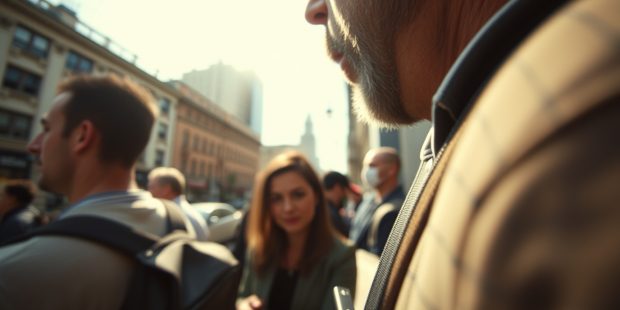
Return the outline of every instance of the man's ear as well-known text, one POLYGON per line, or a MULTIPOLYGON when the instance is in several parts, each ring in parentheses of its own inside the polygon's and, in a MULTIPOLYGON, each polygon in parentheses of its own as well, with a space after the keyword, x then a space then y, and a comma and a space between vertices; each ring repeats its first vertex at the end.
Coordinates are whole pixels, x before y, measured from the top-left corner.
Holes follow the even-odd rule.
POLYGON ((398 175, 398 166, 396 165, 390 165, 389 172, 390 170, 390 176, 397 177, 398 175))
POLYGON ((82 153, 90 148, 92 148, 97 138, 97 133, 93 123, 89 120, 84 120, 78 125, 74 131, 74 135, 73 140, 74 144, 73 146, 73 150, 78 153, 82 153))

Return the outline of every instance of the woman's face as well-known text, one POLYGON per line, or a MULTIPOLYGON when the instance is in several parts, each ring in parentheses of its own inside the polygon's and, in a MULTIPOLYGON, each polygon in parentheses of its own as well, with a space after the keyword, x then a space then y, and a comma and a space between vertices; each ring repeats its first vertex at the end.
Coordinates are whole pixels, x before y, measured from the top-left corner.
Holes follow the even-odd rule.
POLYGON ((272 179, 269 191, 269 203, 270 213, 276 225, 283 229, 289 236, 299 234, 307 233, 316 212, 317 198, 309 183, 297 172, 291 171, 278 175, 272 179))

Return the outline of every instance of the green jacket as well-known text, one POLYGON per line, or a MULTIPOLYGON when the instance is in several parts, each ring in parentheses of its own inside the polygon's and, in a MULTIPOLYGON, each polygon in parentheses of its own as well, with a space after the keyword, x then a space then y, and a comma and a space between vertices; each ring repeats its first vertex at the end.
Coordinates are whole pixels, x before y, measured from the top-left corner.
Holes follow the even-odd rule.
MULTIPOLYGON (((343 286, 349 288, 353 297, 355 292, 356 278, 356 268, 355 249, 352 244, 335 239, 334 245, 326 257, 319 263, 315 267, 309 274, 298 278, 292 302, 291 309, 298 310, 308 309, 309 310, 327 310, 336 309, 332 291, 334 286, 343 286)), ((268 298, 275 273, 275 269, 268 272, 261 277, 251 270, 251 256, 249 256, 245 263, 238 298, 243 298, 255 294, 262 300, 264 307, 269 304, 268 298)))

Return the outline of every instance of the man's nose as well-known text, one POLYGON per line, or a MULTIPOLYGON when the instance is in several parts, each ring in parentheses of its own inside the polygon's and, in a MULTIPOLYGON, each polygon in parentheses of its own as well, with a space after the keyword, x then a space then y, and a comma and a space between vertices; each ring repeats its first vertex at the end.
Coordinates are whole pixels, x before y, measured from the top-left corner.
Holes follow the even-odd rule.
POLYGON ((305 15, 306 20, 311 24, 316 25, 324 25, 327 23, 328 13, 327 6, 325 0, 309 0, 306 10, 305 15))
POLYGON ((29 152, 35 154, 39 153, 41 144, 42 134, 40 133, 28 144, 27 148, 29 152))

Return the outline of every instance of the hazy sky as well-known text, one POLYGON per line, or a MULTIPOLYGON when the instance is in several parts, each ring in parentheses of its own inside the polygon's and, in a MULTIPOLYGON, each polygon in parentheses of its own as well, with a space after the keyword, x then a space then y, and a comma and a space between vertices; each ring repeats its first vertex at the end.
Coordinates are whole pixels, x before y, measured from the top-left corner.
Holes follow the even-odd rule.
POLYGON ((182 0, 168 1, 154 0, 57 0, 76 11, 81 20, 139 56, 138 63, 150 72, 159 71, 158 76, 163 79, 180 79, 183 73, 196 69, 204 69, 220 61, 243 70, 248 69, 253 70, 263 82, 263 117, 262 140, 264 145, 297 144, 304 130, 305 118, 310 115, 314 123, 314 131, 317 143, 317 153, 322 169, 333 169, 346 172, 346 140, 348 121, 344 79, 338 67, 325 56, 324 29, 305 23, 304 10, 307 2, 302 0, 182 0), (331 117, 325 112, 332 109, 331 117))

